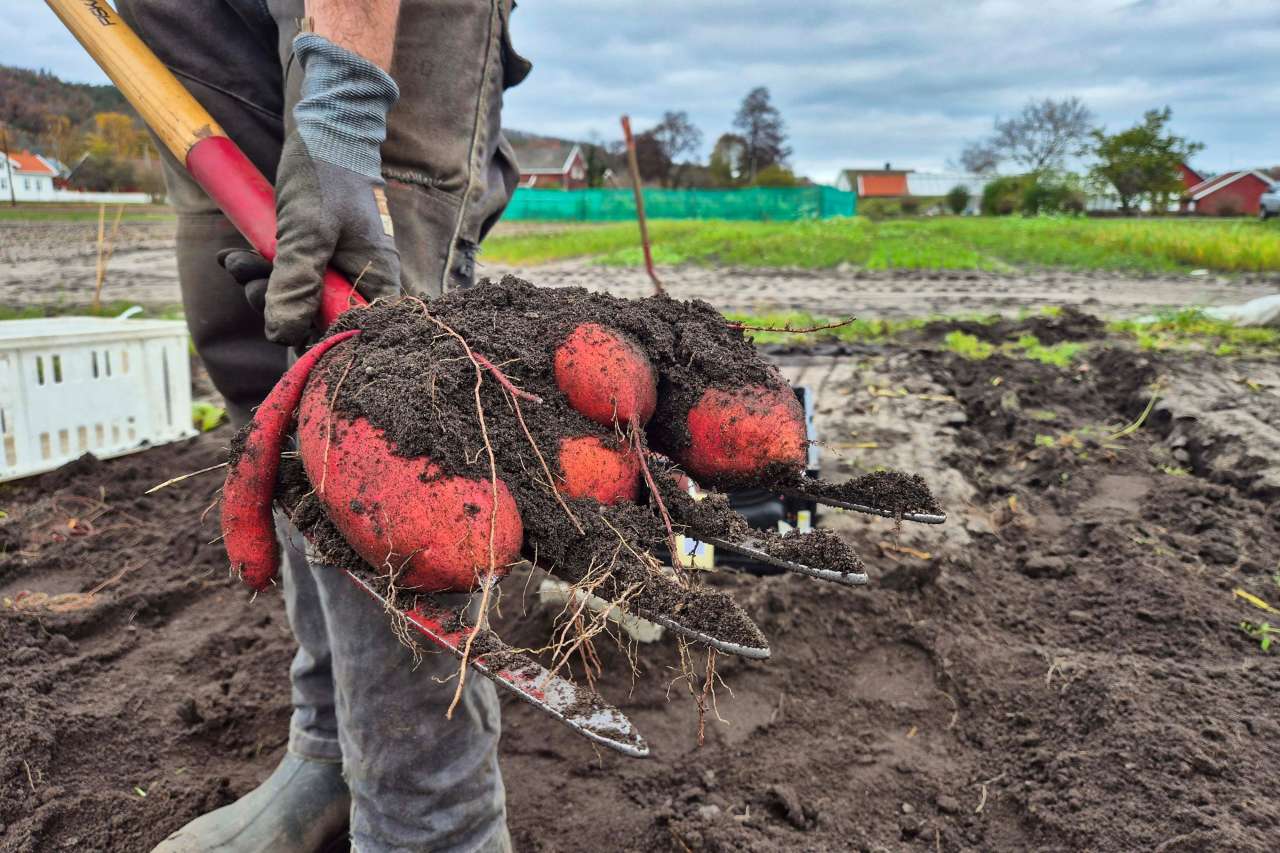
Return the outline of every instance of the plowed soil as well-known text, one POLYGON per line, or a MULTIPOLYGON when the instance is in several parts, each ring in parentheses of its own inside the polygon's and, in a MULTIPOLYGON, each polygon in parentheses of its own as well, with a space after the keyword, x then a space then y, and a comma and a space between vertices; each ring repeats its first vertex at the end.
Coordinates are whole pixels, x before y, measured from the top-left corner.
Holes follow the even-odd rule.
MULTIPOLYGON (((708 723, 706 746, 696 747, 696 714, 682 682, 669 687, 677 654, 669 641, 641 647, 641 673, 633 682, 621 653, 603 645, 601 691, 627 711, 654 748, 645 762, 605 754, 516 701, 505 702, 503 758, 513 838, 519 851, 674 850, 915 850, 1266 851, 1280 835, 1280 812, 1273 781, 1280 762, 1280 663, 1239 626, 1269 618, 1234 590, 1280 605, 1279 477, 1280 369, 1274 362, 1125 350, 1091 327, 1079 333, 1091 348, 1068 369, 1000 356, 968 362, 933 345, 948 329, 931 329, 918 344, 779 355, 785 373, 817 390, 825 476, 846 480, 880 465, 924 473, 950 519, 938 529, 833 513, 823 520, 865 556, 873 585, 857 591, 796 577, 716 576, 769 636, 774 658, 763 663, 721 658, 720 722, 708 723), (1141 427, 1117 437, 1147 406, 1157 379, 1162 393, 1141 427)), ((217 462, 231 434, 224 429, 185 443, 107 462, 89 462, 0 489, 0 846, 0 851, 144 850, 192 817, 248 791, 278 760, 287 735, 290 640, 278 597, 251 595, 228 577, 217 536, 216 473, 141 497, 155 482, 217 462)), ((514 645, 541 645, 552 618, 517 575, 506 582, 498 631, 514 645)))

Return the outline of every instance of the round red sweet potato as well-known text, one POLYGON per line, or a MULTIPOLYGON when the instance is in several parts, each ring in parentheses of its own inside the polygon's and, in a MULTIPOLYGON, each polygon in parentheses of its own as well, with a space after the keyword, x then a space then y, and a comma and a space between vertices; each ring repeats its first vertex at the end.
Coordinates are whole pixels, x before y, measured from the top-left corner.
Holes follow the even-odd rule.
POLYGON ((634 420, 642 426, 651 417, 656 405, 656 379, 652 365, 643 350, 625 334, 594 323, 585 323, 576 327, 554 353, 554 366, 556 382, 574 408, 592 420, 608 426, 616 421, 624 425, 634 420))
POLYGON ((688 412, 687 419, 690 442, 678 455, 678 460, 696 477, 714 484, 736 484, 754 480, 770 469, 802 471, 806 457, 807 441, 803 408, 789 387, 751 386, 730 391, 708 388, 688 412))
MULTIPOLYGON (((379 571, 396 570, 399 586, 430 591, 463 592, 473 590, 488 571, 491 511, 494 506, 491 480, 446 475, 426 458, 409 459, 393 454, 382 432, 361 419, 351 419, 330 411, 328 384, 315 374, 303 394, 298 419, 299 448, 304 467, 329 519, 357 553, 379 571)), ((499 577, 519 558, 524 532, 519 510, 506 484, 498 480, 494 557, 499 577)))
POLYGON ((559 458, 563 478, 557 485, 565 494, 577 498, 590 498, 602 504, 613 504, 623 501, 636 501, 639 492, 640 470, 637 457, 624 446, 613 446, 596 436, 567 437, 560 441, 559 458))

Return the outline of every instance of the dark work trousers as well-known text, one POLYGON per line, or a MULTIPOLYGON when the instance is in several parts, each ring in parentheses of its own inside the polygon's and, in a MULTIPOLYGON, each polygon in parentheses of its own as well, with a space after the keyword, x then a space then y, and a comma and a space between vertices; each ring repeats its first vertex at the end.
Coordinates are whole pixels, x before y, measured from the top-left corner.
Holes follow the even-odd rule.
MULTIPOLYGON (((351 836, 358 851, 500 851, 509 849, 503 788, 496 757, 501 720, 494 688, 486 679, 470 679, 453 721, 444 720, 457 661, 446 653, 427 654, 415 669, 409 651, 397 642, 380 607, 334 569, 306 560, 299 535, 282 523, 284 601, 299 648, 291 669, 293 712, 289 749, 312 761, 341 762, 352 796, 351 836)), ((382 166, 407 292, 428 297, 472 283, 475 249, 504 210, 519 177, 513 153, 499 130, 503 91, 523 79, 530 65, 512 50, 507 27, 512 0, 403 0, 391 72, 402 93, 389 118, 382 166)), ((273 178, 302 78, 292 48, 304 0, 119 0, 120 13, 269 179, 273 178)), ((248 306, 239 287, 215 262, 220 249, 248 245, 173 157, 164 151, 168 194, 178 213, 178 263, 185 312, 195 345, 237 426, 244 423, 287 367, 287 351, 263 338, 262 317, 248 306)))

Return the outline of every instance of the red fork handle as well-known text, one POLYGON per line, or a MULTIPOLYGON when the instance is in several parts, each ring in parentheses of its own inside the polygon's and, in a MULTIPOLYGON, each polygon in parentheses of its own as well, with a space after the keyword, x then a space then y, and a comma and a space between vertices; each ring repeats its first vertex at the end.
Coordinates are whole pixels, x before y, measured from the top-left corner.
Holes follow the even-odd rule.
MULTIPOLYGON (((276 211, 273 187, 234 142, 224 136, 211 136, 194 143, 187 153, 186 164, 188 171, 256 250, 269 260, 274 260, 276 253, 276 211)), ((321 328, 326 328, 341 314, 350 308, 368 304, 342 274, 329 267, 324 274, 321 304, 318 311, 321 328)))

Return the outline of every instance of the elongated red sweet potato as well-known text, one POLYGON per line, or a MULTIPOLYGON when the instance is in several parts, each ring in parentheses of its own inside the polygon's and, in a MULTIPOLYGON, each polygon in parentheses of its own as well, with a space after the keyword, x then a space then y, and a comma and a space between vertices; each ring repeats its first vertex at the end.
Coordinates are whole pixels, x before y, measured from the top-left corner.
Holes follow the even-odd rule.
POLYGON ((708 388, 687 413, 689 445, 676 453, 676 459, 696 478, 718 486, 745 484, 756 479, 767 471, 802 471, 805 462, 807 442, 803 410, 791 389, 783 386, 752 386, 730 391, 708 388))
MULTIPOLYGON (((476 479, 447 475, 428 458, 408 459, 394 454, 382 431, 360 418, 348 418, 329 410, 330 386, 318 374, 308 384, 301 403, 298 421, 299 449, 306 473, 327 516, 354 550, 377 570, 394 572, 398 586, 436 592, 463 592, 473 590, 488 571, 493 491, 489 477, 476 479)), ((524 532, 518 508, 505 482, 498 481, 493 547, 498 578, 519 558, 524 532)), ((330 357, 343 359, 341 348, 330 357)))
POLYGON ((222 525, 225 547, 233 570, 253 589, 262 590, 270 584, 278 571, 279 553, 273 518, 273 503, 281 452, 298 403, 311 370, 329 350, 358 334, 355 330, 341 333, 319 343, 300 358, 277 384, 257 410, 250 426, 240 439, 240 447, 228 471, 223 492, 222 525))
POLYGON ((642 426, 651 417, 656 406, 657 386, 653 367, 642 349, 624 333, 593 323, 583 323, 575 328, 555 352, 554 365, 556 382, 574 408, 592 420, 608 426, 616 421, 624 426, 634 420, 642 426))
POLYGON ((603 504, 613 504, 623 501, 634 501, 639 497, 640 469, 636 456, 625 446, 612 446, 594 435, 561 439, 559 457, 563 479, 557 486, 570 497, 589 498, 603 504))

